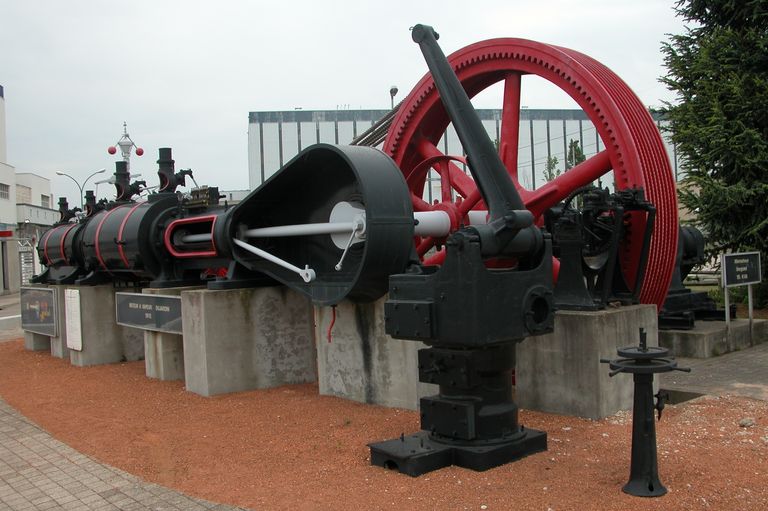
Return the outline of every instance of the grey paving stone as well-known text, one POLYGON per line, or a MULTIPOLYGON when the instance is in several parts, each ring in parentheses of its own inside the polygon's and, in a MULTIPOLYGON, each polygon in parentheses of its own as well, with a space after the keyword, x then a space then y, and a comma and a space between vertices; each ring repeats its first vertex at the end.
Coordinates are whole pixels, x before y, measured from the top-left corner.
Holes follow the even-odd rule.
POLYGON ((173 490, 143 481, 121 470, 100 463, 58 441, 29 421, 0 399, 0 511, 45 511, 49 510, 80 511, 190 511, 213 509, 224 511, 234 511, 242 509, 192 498, 173 490))

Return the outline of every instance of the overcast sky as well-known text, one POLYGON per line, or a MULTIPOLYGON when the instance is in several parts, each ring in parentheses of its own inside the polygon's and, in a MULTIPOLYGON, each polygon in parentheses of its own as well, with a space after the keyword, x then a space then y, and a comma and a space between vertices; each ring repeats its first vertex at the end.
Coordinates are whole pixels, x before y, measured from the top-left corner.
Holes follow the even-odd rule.
MULTIPOLYGON (((132 159, 132 172, 141 172, 150 185, 156 184, 157 147, 173 147, 177 168, 192 168, 198 182, 230 189, 247 189, 247 135, 249 111, 389 107, 389 86, 398 85, 401 100, 426 71, 426 65, 407 29, 418 22, 432 25, 441 34, 440 43, 446 55, 476 41, 498 37, 522 37, 576 49, 601 61, 625 80, 648 106, 672 98, 656 79, 665 73, 659 48, 667 33, 681 33, 684 23, 674 15, 673 2, 660 0, 443 0, 439 2, 391 0, 380 2, 323 0, 229 1, 132 0, 123 2, 31 0, 0 0, 0 83, 5 89, 9 164, 21 172, 32 172, 51 178, 53 196, 66 195, 76 204, 77 189, 67 178, 54 175, 59 169, 81 179, 103 166, 111 173, 116 159, 105 150, 120 137, 124 120, 134 141, 146 150, 144 157, 132 159)), ((548 88, 524 90, 523 103, 531 108, 569 108, 573 104, 548 88)), ((492 96, 479 101, 481 107, 500 108, 492 96)))

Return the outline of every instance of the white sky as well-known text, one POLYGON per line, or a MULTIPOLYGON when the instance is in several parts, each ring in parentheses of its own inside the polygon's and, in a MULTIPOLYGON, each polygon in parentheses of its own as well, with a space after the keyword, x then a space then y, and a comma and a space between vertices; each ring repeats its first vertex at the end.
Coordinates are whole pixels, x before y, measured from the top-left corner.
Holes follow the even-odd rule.
MULTIPOLYGON (((19 171, 32 172, 51 178, 53 196, 68 195, 71 203, 79 203, 74 183, 53 173, 59 169, 81 179, 103 166, 113 173, 115 157, 105 151, 120 137, 124 120, 134 141, 146 150, 144 157, 132 159, 132 173, 140 172, 150 185, 156 184, 157 147, 172 146, 177 168, 192 168, 198 183, 229 189, 247 188, 247 137, 248 111, 352 108, 389 108, 389 86, 398 85, 400 101, 427 70, 417 45, 411 41, 408 28, 417 23, 431 24, 441 34, 440 43, 446 55, 478 40, 499 37, 522 37, 576 49, 604 63, 625 80, 648 106, 673 98, 657 80, 665 72, 659 47, 669 33, 682 33, 684 23, 674 15, 672 0, 445 0, 438 2, 391 0, 381 2, 326 0, 216 1, 144 0, 110 1, 0 0, 0 83, 5 90, 9 163, 19 171)), ((524 91, 523 103, 531 108, 571 108, 568 99, 547 88, 524 91)), ((479 107, 500 108, 500 104, 491 95, 480 100, 479 107)))

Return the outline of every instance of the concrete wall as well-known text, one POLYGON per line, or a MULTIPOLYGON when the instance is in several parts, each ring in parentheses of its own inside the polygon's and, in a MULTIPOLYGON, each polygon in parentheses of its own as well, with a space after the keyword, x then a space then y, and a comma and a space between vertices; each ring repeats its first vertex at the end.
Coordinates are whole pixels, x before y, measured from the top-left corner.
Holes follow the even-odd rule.
MULTIPOLYGON (((115 311, 115 290, 110 284, 100 286, 87 286, 67 287, 79 290, 82 337, 82 351, 70 350, 70 360, 73 365, 84 366, 139 360, 143 358, 143 338, 142 331, 134 328, 125 327, 116 324, 115 311)), ((73 339, 67 339, 71 346, 73 339)))
POLYGON ((317 339, 318 363, 318 380, 320 394, 337 396, 360 402, 417 410, 421 396, 437 394, 438 386, 418 382, 418 350, 425 347, 423 343, 390 338, 384 331, 384 306, 385 297, 376 302, 368 304, 355 304, 346 300, 336 307, 336 320, 331 331, 331 340, 326 339, 333 312, 331 307, 315 308, 315 335, 317 339))
POLYGON ((70 359, 69 351, 66 340, 66 321, 65 304, 64 291, 67 286, 59 285, 51 285, 50 288, 54 289, 56 294, 56 310, 58 323, 57 327, 59 336, 51 337, 51 343, 50 347, 52 356, 59 358, 70 359))
POLYGON ((227 290, 198 290, 182 292, 183 343, 185 382, 187 390, 206 396, 290 384, 312 382, 316 380, 316 356, 313 336, 311 306, 307 297, 284 287, 227 290))
POLYGON ((679 357, 708 358, 743 349, 768 341, 768 320, 754 319, 751 336, 750 334, 749 321, 745 319, 736 319, 731 321, 730 331, 727 330, 725 321, 697 321, 693 330, 666 330, 658 332, 660 345, 669 348, 672 354, 679 357))
POLYGON ((617 359, 617 347, 639 345, 639 327, 647 330, 647 342, 649 346, 658 346, 658 332, 656 310, 654 305, 637 305, 594 312, 560 311, 556 313, 554 333, 526 339, 517 346, 516 383, 516 399, 521 408, 597 419, 612 415, 621 410, 631 409, 633 402, 633 381, 631 375, 621 374, 610 378, 608 365, 599 363, 601 358, 617 359))
MULTIPOLYGON (((146 377, 164 380, 184 380, 184 365, 183 338, 180 334, 146 330, 144 334, 145 370, 146 377)), ((175 288, 146 288, 141 291, 145 294, 180 296, 183 291, 202 289, 201 287, 179 287, 175 288)))

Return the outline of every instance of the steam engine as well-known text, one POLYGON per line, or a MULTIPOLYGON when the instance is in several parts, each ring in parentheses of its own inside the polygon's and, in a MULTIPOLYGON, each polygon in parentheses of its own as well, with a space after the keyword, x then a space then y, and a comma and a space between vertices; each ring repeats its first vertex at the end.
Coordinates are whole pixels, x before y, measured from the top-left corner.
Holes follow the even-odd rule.
POLYGON ((42 235, 37 248, 40 259, 47 268, 45 272, 35 278, 35 282, 58 284, 96 284, 114 281, 163 287, 195 284, 226 267, 229 260, 220 257, 209 235, 217 219, 227 211, 227 206, 220 204, 218 188, 198 188, 188 195, 177 193, 176 188, 184 184, 191 171, 185 170, 175 173, 171 148, 160 148, 158 161, 160 184, 158 193, 151 194, 146 201, 132 200, 147 183, 140 181, 131 183, 126 161, 117 161, 114 177, 116 200, 109 202, 103 200, 97 203, 92 193, 87 192, 85 210, 69 209, 66 199, 61 198, 59 204, 61 221, 42 235), (208 231, 208 241, 180 241, 184 236, 208 231))

